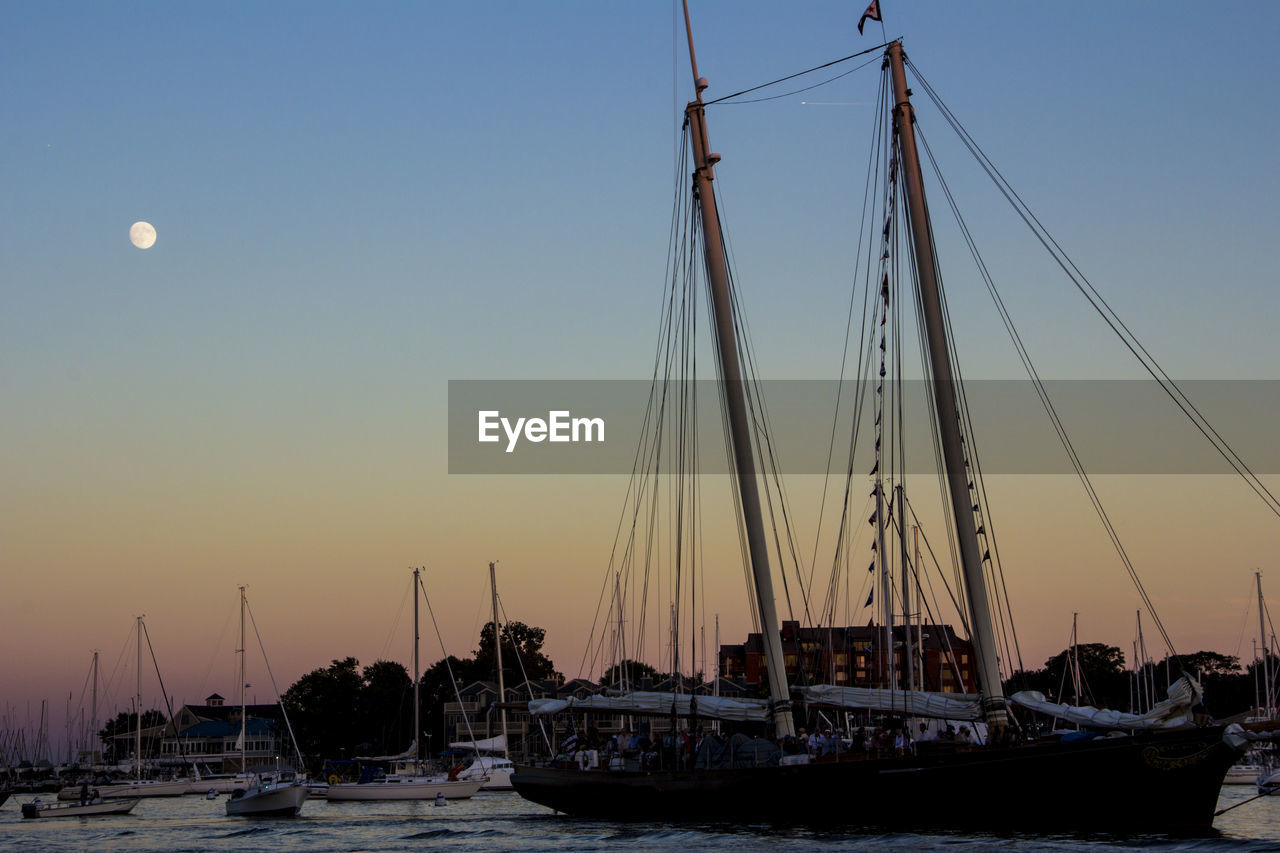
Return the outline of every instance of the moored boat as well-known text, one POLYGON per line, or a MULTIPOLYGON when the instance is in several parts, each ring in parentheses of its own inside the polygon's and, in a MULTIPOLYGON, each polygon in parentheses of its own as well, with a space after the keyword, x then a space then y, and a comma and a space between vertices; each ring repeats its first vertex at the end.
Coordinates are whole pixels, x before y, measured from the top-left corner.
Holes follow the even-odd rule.
MULTIPOLYGON (((752 821, 782 824, 920 827, 974 830, 1201 832, 1210 831, 1223 779, 1248 740, 1241 728, 1207 722, 1198 684, 1187 677, 1176 682, 1167 700, 1143 715, 1057 705, 1030 690, 1005 697, 987 575, 995 578, 981 477, 973 451, 972 423, 956 365, 924 187, 905 54, 899 40, 886 44, 880 104, 888 111, 876 124, 887 144, 874 156, 885 177, 867 196, 884 200, 884 218, 872 213, 866 316, 876 332, 864 338, 868 354, 879 344, 879 388, 874 384, 874 354, 865 363, 876 396, 871 524, 879 533, 871 569, 884 577, 877 600, 884 608, 885 687, 789 686, 772 586, 769 545, 759 492, 778 471, 757 471, 757 460, 771 456, 762 404, 747 398, 757 387, 744 368, 753 362, 738 334, 749 325, 740 316, 712 181, 719 157, 708 144, 703 93, 708 83, 698 75, 686 2, 685 15, 696 96, 684 112, 692 155, 694 233, 681 243, 702 250, 712 309, 722 403, 754 607, 762 631, 767 702, 743 702, 719 716, 709 696, 612 693, 565 701, 530 702, 531 714, 570 710, 662 716, 688 720, 688 733, 712 718, 768 727, 777 745, 795 742, 794 698, 822 708, 879 714, 900 730, 903 718, 926 716, 983 723, 985 742, 901 751, 894 757, 788 755, 783 761, 776 746, 759 761, 679 762, 676 769, 620 763, 587 770, 570 761, 518 768, 511 781, 523 797, 573 816, 626 820, 752 821), (905 480, 887 486, 881 459, 881 415, 885 413, 885 353, 905 349, 896 339, 905 310, 890 319, 890 294, 913 295, 933 430, 960 589, 958 609, 967 614, 977 693, 916 690, 907 666, 898 683, 886 536, 892 518, 902 542, 904 604, 907 597, 905 480), (1013 716, 1013 704, 1090 728, 1085 737, 1041 737, 1013 716), (893 329, 895 348, 886 348, 886 329, 893 329)), ((908 631, 902 659, 912 655, 908 631)), ((688 270, 683 256, 671 269, 688 270)))
MULTIPOLYGON (((254 771, 247 785, 235 788, 226 803, 226 816, 245 817, 297 817, 308 795, 307 788, 292 771, 279 768, 259 768, 254 771)), ((244 586, 240 590, 240 732, 238 740, 240 748, 240 765, 243 770, 246 764, 247 727, 246 708, 245 615, 247 604, 244 586)))
POLYGON ((109 800, 97 799, 87 803, 51 802, 45 803, 38 800, 21 805, 23 818, 89 817, 95 816, 128 814, 140 802, 139 797, 109 800))
MULTIPOLYGON (((191 785, 190 779, 171 780, 149 780, 143 779, 118 782, 91 786, 102 799, 167 797, 177 797, 187 793, 191 785)), ((81 785, 70 785, 59 790, 57 798, 62 801, 74 801, 80 799, 81 785)))

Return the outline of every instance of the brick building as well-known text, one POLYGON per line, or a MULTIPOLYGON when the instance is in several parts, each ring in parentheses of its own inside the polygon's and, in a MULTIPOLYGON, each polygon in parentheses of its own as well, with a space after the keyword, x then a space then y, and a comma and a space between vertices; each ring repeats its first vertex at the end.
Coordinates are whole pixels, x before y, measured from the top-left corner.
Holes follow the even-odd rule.
MULTIPOLYGON (((788 683, 795 685, 823 683, 855 687, 883 687, 889 684, 888 657, 885 653, 884 630, 879 627, 801 627, 797 621, 784 621, 780 630, 788 683)), ((922 628, 911 627, 916 688, 938 692, 977 693, 972 645, 959 637, 949 625, 927 625, 922 628), (923 657, 923 686, 921 682, 921 661, 923 657)), ((756 691, 763 689, 767 670, 763 640, 761 633, 751 633, 744 644, 721 645, 719 651, 720 675, 739 682, 756 691)), ((893 665, 900 685, 907 684, 903 661, 905 629, 900 626, 894 629, 893 665)))

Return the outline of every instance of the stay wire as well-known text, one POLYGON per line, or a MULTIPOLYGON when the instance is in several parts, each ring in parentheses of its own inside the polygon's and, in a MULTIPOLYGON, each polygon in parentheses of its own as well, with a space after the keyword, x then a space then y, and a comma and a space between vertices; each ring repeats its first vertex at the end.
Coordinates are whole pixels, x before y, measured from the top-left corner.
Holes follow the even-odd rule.
POLYGON ((1252 470, 1216 430, 1142 344, 1052 236, 941 100, 916 67, 908 61, 913 73, 965 145, 1060 267, 1093 308, 1167 395, 1222 457, 1264 502, 1275 515, 1280 516, 1280 500, 1266 487, 1252 470))
POLYGON ((889 45, 889 41, 876 46, 802 71, 719 98, 704 103, 708 106, 724 102, 740 96, 791 80, 868 54, 880 52, 889 45))

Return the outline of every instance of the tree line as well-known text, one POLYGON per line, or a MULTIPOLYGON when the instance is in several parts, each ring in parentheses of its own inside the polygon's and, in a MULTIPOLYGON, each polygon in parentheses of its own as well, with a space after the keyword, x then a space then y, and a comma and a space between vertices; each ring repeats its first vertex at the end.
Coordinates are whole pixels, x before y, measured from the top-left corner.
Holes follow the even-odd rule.
MULTIPOLYGON (((403 753, 413 742, 413 680, 405 665, 382 659, 361 668, 356 658, 347 657, 305 674, 286 690, 281 700, 306 760, 349 759, 361 755, 389 755, 403 753)), ((494 624, 490 621, 482 628, 478 648, 467 658, 452 656, 436 661, 422 672, 419 683, 421 729, 417 734, 424 754, 444 748, 444 704, 456 700, 456 690, 479 680, 497 681, 497 665, 494 624)), ((504 626, 502 639, 503 681, 513 687, 527 679, 564 679, 543 651, 546 630, 515 621, 504 626)))
MULTIPOLYGON (((1079 704, 1128 711, 1137 703, 1137 690, 1144 689, 1158 701, 1163 700, 1169 683, 1178 679, 1184 672, 1198 678, 1204 690, 1205 710, 1215 719, 1224 719, 1247 711, 1255 706, 1263 671, 1258 660, 1243 667, 1237 657, 1208 651, 1184 655, 1170 655, 1158 662, 1147 662, 1135 672, 1127 668, 1123 651, 1118 647, 1100 643, 1087 643, 1068 648, 1046 660, 1043 668, 1016 672, 1004 685, 1006 696, 1019 690, 1038 690, 1054 701, 1076 705, 1074 670, 1078 661, 1080 687, 1079 704)), ((1267 663, 1272 673, 1277 672, 1277 657, 1268 654, 1267 663)), ((1143 710, 1150 702, 1142 700, 1143 710)))
MULTIPOLYGON (((413 679, 404 664, 380 659, 362 667, 355 657, 345 657, 303 675, 285 691, 282 700, 300 748, 309 763, 367 755, 402 754, 413 742, 413 679)), ((1136 680, 1150 688, 1157 701, 1164 698, 1168 683, 1186 672, 1198 678, 1204 688, 1206 711, 1219 720, 1254 708, 1261 671, 1257 662, 1242 667, 1237 657, 1206 651, 1171 657, 1141 667, 1137 680, 1120 647, 1088 642, 1052 655, 1040 669, 1019 671, 1003 684, 1007 695, 1020 690, 1038 690, 1054 701, 1076 704, 1074 668, 1078 663, 1080 687, 1079 704, 1129 711, 1135 703, 1136 680)), ((477 648, 467 657, 447 656, 424 669, 419 680, 421 730, 417 733, 424 756, 445 748, 444 705, 456 700, 456 691, 478 680, 496 681, 497 664, 492 621, 483 626, 477 648)), ((565 681, 543 650, 546 630, 513 621, 504 627, 502 641, 503 681, 512 687, 527 679, 565 681)), ((601 673, 600 686, 615 687, 623 680, 634 686, 643 678, 656 685, 670 676, 641 661, 628 660, 601 673)), ((123 712, 107 722, 99 733, 107 761, 126 760, 132 753, 132 741, 118 743, 118 755, 112 755, 113 737, 136 730, 136 714, 123 712)), ((160 710, 143 712, 143 730, 165 724, 167 718, 160 710)), ((1268 663, 1274 674, 1280 659, 1269 654, 1268 663)))

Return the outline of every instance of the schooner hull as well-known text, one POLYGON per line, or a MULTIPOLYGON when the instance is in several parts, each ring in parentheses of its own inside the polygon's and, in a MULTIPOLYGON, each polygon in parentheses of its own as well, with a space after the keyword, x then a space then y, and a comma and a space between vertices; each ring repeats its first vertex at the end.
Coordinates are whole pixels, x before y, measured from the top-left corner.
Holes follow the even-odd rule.
POLYGON ((1222 742, 1222 727, 1206 728, 1065 744, 1047 743, 1007 748, 982 748, 899 759, 860 759, 785 766, 683 772, 628 773, 520 766, 511 780, 522 797, 569 815, 614 820, 706 821, 1001 831, 1008 829, 1043 831, 1127 831, 1190 834, 1210 831, 1223 778, 1238 754, 1222 742))

